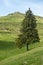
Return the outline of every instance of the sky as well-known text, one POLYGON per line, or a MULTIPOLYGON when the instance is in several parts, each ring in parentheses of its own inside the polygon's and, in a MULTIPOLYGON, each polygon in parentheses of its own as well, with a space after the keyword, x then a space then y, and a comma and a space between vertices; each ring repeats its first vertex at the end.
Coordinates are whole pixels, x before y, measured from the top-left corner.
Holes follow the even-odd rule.
POLYGON ((4 16, 9 14, 10 13, 18 12, 25 13, 30 7, 32 11, 33 11, 34 15, 43 16, 43 0, 0 0, 0 16, 4 16))

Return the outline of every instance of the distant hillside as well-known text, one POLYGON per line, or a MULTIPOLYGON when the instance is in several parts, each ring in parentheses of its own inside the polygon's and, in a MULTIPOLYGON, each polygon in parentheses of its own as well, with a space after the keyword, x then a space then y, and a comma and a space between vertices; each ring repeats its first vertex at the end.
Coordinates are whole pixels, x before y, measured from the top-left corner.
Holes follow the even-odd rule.
POLYGON ((6 16, 0 17, 0 22, 21 22, 24 18, 24 14, 17 12, 9 14, 6 16))
MULTIPOLYGON (((7 15, 7 16, 0 17, 0 33, 1 33, 1 35, 0 35, 0 39, 3 39, 3 35, 5 36, 4 34, 7 33, 6 36, 7 36, 7 34, 10 34, 10 36, 11 36, 11 34, 13 34, 13 36, 12 37, 10 37, 10 40, 14 40, 15 37, 17 38, 18 34, 20 34, 20 28, 21 28, 21 24, 23 20, 25 18, 25 14, 19 12, 12 13, 7 15), (2 34, 3 34, 3 35, 2 34)), ((37 28, 38 28, 38 31, 41 38, 41 41, 43 39, 43 17, 40 17, 40 16, 35 16, 37 21, 37 28)), ((7 38, 8 39, 7 37, 5 37, 5 39, 7 38)), ((8 36, 9 37, 9 36, 8 36)))
MULTIPOLYGON (((0 22, 20 22, 24 19, 25 15, 25 14, 19 12, 15 12, 15 13, 8 14, 7 16, 0 17, 0 22)), ((43 17, 37 16, 35 16, 37 21, 37 23, 43 23, 43 17)))
POLYGON ((39 16, 36 16, 37 23, 43 23, 43 17, 39 16))

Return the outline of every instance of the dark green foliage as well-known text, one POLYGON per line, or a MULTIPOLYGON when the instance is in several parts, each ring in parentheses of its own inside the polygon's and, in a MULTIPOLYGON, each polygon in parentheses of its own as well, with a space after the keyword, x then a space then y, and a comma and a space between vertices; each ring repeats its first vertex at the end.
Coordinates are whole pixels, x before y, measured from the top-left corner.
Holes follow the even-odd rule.
POLYGON ((26 44, 27 46, 27 51, 28 49, 28 45, 31 43, 39 42, 39 39, 38 32, 36 28, 37 26, 35 17, 30 9, 29 7, 29 9, 26 13, 26 15, 22 23, 22 27, 21 32, 23 34, 19 35, 19 39, 21 44, 26 44))

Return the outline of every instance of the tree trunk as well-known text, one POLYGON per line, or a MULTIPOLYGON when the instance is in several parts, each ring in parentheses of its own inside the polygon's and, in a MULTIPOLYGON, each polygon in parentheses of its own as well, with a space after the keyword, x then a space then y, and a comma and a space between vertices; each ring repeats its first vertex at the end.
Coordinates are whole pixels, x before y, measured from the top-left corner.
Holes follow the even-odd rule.
POLYGON ((27 45, 27 52, 29 50, 28 47, 28 42, 27 45))

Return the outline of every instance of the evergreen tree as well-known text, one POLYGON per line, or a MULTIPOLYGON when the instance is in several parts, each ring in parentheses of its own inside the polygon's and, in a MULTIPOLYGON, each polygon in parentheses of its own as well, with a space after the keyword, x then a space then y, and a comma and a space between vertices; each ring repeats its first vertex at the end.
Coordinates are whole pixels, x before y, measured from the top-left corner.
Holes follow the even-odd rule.
POLYGON ((31 43, 39 42, 40 39, 39 38, 37 28, 36 29, 37 26, 35 17, 30 9, 29 7, 29 9, 26 13, 26 15, 22 23, 21 35, 19 35, 19 39, 20 43, 18 43, 20 47, 21 46, 24 44, 26 44, 27 50, 28 52, 28 45, 31 43))

